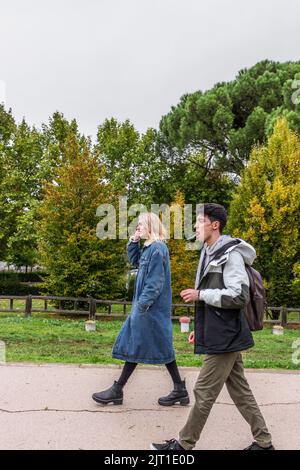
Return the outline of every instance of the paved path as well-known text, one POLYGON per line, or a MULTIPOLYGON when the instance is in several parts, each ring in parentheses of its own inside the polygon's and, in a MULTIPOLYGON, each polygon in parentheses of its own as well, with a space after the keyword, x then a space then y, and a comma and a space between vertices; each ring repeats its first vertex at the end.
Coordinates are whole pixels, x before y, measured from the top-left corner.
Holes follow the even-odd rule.
MULTIPOLYGON (((157 397, 169 393, 171 384, 166 370, 161 367, 139 367, 129 381, 125 391, 123 406, 103 406, 95 404, 90 398, 92 393, 109 387, 119 374, 120 370, 118 366, 59 365, 8 364, 0 366, 0 449, 98 449, 117 450, 148 449, 150 441, 159 442, 168 438, 177 437, 178 432, 185 422, 190 406, 186 407, 177 406, 168 408, 160 407, 157 403, 157 397)), ((277 449, 300 449, 300 371, 290 372, 283 371, 247 370, 247 377, 273 436, 273 442, 277 449)), ((196 449, 240 449, 252 442, 252 436, 247 425, 236 409, 224 387, 212 411, 196 449)), ((185 379, 193 401, 193 386, 199 371, 194 368, 181 368, 182 375, 185 379)))

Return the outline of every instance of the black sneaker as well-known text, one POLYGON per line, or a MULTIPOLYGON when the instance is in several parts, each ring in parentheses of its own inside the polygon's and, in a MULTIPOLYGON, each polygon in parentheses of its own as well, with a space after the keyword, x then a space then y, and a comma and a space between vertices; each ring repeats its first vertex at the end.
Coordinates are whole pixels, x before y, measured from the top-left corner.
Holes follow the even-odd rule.
POLYGON ((176 439, 172 439, 170 440, 166 440, 164 444, 158 444, 154 443, 150 444, 150 449, 153 450, 174 450, 185 451, 185 450, 179 443, 176 439))
POLYGON ((253 442, 251 445, 244 449, 242 450, 271 450, 275 450, 274 446, 271 444, 270 446, 266 447, 261 447, 257 442, 253 442))

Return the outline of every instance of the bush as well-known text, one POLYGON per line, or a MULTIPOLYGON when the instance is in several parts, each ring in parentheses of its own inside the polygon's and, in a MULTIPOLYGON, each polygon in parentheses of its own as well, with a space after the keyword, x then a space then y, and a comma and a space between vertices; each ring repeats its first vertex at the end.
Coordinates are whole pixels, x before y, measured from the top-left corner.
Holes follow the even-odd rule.
POLYGON ((21 272, 13 272, 7 271, 9 272, 2 271, 4 272, 0 272, 0 282, 4 281, 19 282, 43 282, 43 277, 47 275, 46 273, 40 272, 31 272, 27 273, 21 272))
POLYGON ((43 295, 42 290, 42 283, 39 283, 34 286, 30 285, 22 284, 21 283, 10 280, 0 280, 0 295, 43 295))

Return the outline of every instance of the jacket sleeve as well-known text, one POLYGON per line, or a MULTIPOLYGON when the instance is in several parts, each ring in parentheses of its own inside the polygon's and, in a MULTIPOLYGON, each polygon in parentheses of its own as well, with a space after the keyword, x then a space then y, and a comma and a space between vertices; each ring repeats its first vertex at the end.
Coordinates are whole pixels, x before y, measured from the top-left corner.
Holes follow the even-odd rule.
POLYGON ((163 255, 159 250, 155 250, 152 255, 150 259, 145 281, 140 297, 139 295, 138 306, 139 310, 143 312, 147 311, 161 293, 164 285, 165 279, 165 263, 163 255))
POLYGON ((234 250, 230 252, 229 257, 224 267, 223 274, 223 281, 226 288, 220 289, 205 289, 200 291, 200 300, 201 300, 210 305, 220 308, 239 309, 246 305, 250 299, 249 290, 249 280, 242 255, 234 250))
POLYGON ((129 261, 132 266, 138 267, 139 263, 141 249, 139 241, 132 241, 132 239, 131 238, 127 244, 127 249, 128 257, 129 261))

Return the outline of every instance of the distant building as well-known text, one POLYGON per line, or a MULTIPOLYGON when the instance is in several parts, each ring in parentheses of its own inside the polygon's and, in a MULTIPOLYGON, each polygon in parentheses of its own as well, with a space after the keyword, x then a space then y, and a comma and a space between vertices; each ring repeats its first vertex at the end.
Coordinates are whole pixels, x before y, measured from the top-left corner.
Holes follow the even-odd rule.
MULTIPOLYGON (((26 266, 18 267, 12 264, 7 264, 9 263, 5 262, 0 261, 0 272, 2 271, 21 272, 26 272, 26 266)), ((38 265, 34 265, 33 267, 28 267, 27 265, 27 272, 31 272, 42 271, 43 269, 42 267, 38 265)))

